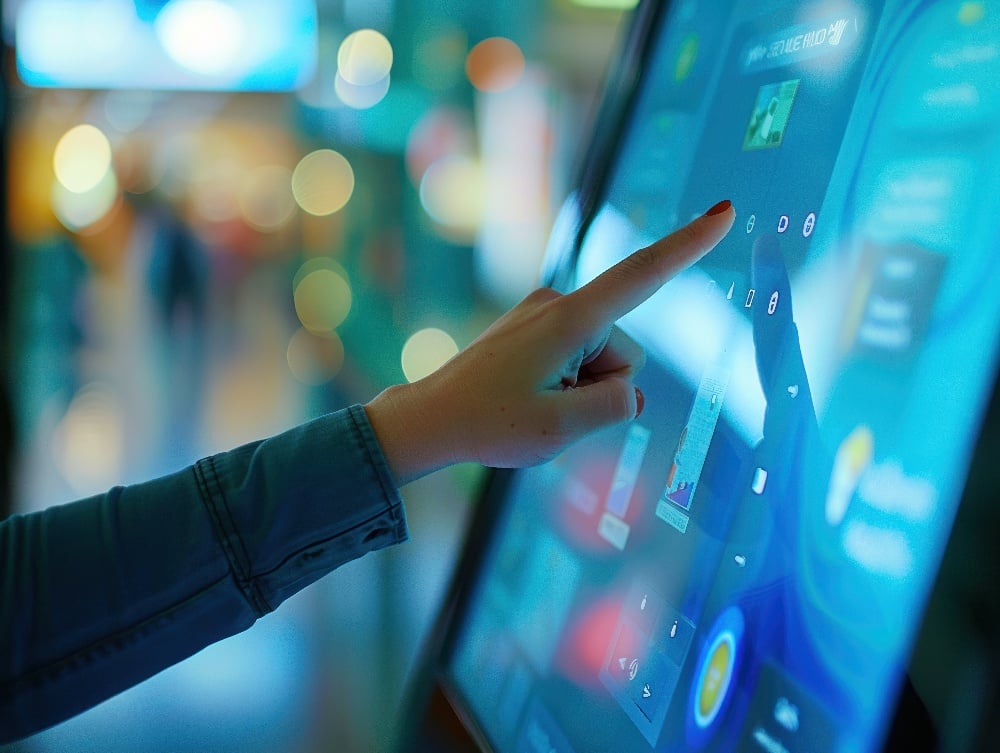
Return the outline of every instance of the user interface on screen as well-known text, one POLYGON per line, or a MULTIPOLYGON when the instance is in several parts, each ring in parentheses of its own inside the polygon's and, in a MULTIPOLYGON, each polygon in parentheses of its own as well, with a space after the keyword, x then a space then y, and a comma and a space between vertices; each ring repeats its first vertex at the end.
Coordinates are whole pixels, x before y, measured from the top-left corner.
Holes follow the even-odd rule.
POLYGON ((572 270, 577 286, 726 197, 736 205, 737 224, 717 249, 620 322, 647 350, 647 364, 636 380, 647 400, 637 421, 596 434, 547 465, 516 473, 447 663, 447 677, 460 703, 495 749, 520 753, 603 751, 850 752, 879 750, 964 485, 968 461, 996 375, 1000 294, 998 178, 1000 174, 1000 7, 983 1, 847 0, 789 3, 680 1, 664 13, 615 160, 572 270))

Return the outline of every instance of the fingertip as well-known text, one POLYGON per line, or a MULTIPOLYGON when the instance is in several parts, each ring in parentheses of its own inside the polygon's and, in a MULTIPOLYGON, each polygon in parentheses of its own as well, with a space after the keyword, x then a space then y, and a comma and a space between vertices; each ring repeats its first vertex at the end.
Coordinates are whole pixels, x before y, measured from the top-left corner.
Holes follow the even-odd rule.
POLYGON ((715 204, 705 212, 705 216, 714 216, 722 213, 732 208, 732 202, 728 198, 715 204))

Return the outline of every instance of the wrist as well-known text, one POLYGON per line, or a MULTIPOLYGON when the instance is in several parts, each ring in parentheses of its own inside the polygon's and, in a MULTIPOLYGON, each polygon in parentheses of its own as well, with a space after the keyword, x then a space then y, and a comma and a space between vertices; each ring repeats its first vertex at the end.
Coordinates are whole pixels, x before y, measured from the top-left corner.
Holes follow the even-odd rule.
POLYGON ((433 388, 427 379, 415 383, 395 385, 384 390, 363 407, 396 482, 400 486, 461 460, 454 434, 454 423, 444 414, 442 401, 435 401, 430 393, 433 388))

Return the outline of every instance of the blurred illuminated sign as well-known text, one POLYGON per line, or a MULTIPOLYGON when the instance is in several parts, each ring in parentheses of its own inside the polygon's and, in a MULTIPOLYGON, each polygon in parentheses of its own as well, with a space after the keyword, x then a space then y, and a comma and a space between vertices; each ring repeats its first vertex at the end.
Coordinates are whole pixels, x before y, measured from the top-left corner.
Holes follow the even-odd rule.
POLYGON ((315 71, 317 54, 317 18, 314 0, 70 0, 23 0, 17 14, 15 47, 19 75, 27 85, 41 87, 284 91, 296 89, 309 81, 315 71))

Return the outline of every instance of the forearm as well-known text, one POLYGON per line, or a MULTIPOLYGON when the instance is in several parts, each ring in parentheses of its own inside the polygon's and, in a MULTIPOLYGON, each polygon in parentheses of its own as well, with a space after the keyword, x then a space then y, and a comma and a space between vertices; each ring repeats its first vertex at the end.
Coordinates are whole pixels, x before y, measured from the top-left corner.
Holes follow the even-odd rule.
POLYGON ((314 421, 277 437, 208 458, 176 474, 28 516, 16 517, 0 524, 0 633, 5 650, 0 667, 0 741, 23 736, 73 715, 229 635, 241 631, 292 594, 345 561, 406 538, 406 526, 400 500, 363 412, 358 407, 314 421))

